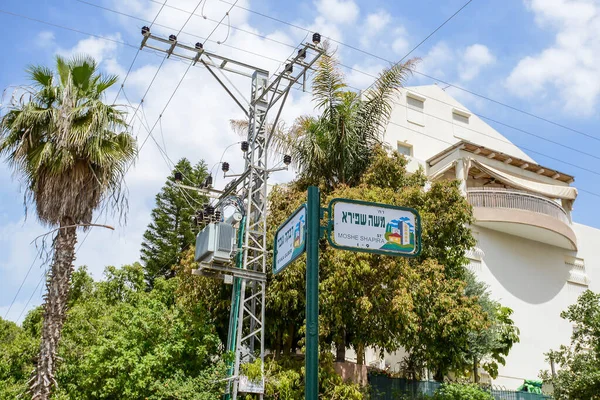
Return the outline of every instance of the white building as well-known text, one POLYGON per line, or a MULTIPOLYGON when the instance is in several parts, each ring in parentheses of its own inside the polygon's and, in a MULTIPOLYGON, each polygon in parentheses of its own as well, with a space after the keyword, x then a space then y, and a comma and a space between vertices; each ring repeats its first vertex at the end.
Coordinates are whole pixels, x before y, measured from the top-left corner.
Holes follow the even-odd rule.
MULTIPOLYGON (((600 230, 571 221, 571 212, 577 195, 572 176, 540 165, 436 85, 405 88, 400 94, 385 135, 386 142, 410 158, 409 168, 414 171, 421 165, 430 179, 457 179, 461 181, 461 189, 474 208, 475 223, 472 229, 478 245, 468 256, 471 260, 469 267, 490 287, 493 297, 514 310, 513 318, 520 331, 520 342, 513 347, 504 367, 500 368, 498 378, 491 383, 513 389, 522 384, 524 379, 537 379, 540 369, 551 369, 543 354, 569 342, 573 327, 559 316, 586 288, 600 292, 600 230)), ((391 355, 381 362, 397 369, 400 355, 391 355)), ((377 362, 377 355, 367 354, 367 363, 377 362)))

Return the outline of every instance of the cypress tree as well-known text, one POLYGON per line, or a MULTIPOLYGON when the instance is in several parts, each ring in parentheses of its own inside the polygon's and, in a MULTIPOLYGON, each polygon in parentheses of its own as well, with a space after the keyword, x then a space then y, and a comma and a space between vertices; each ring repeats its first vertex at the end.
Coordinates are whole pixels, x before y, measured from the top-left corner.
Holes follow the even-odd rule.
POLYGON ((181 183, 188 186, 199 187, 207 176, 207 167, 202 161, 193 167, 186 158, 182 158, 168 177, 162 189, 156 196, 156 205, 151 214, 152 220, 144 234, 141 252, 141 259, 145 265, 145 275, 148 283, 151 288, 155 279, 161 276, 169 278, 175 275, 172 266, 179 263, 182 253, 195 243, 195 229, 193 218, 197 211, 207 199, 195 191, 180 188, 175 185, 175 176, 177 172, 181 173, 183 179, 181 183))

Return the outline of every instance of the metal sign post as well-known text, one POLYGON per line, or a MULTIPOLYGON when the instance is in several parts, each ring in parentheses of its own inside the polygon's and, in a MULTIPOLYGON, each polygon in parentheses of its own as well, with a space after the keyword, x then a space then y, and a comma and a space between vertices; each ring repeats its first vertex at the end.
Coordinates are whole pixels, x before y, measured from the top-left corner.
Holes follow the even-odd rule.
POLYGON ((307 249, 306 272, 306 344, 305 367, 305 400, 318 400, 318 365, 319 361, 318 346, 318 336, 319 328, 318 319, 319 309, 318 305, 319 295, 319 255, 320 221, 321 208, 320 205, 320 192, 318 187, 311 186, 308 188, 307 211, 307 249))
POLYGON ((318 321, 319 309, 318 305, 319 295, 319 241, 322 229, 320 223, 322 211, 328 211, 328 223, 325 228, 328 241, 333 248, 358 252, 366 252, 392 256, 415 257, 421 253, 421 235, 420 216, 415 209, 348 199, 337 198, 331 201, 327 210, 320 208, 320 192, 318 187, 310 186, 308 190, 307 203, 295 211, 276 231, 274 246, 273 274, 276 275, 306 251, 306 343, 305 366, 305 400, 318 400, 318 366, 319 362, 318 341, 319 326, 318 321))

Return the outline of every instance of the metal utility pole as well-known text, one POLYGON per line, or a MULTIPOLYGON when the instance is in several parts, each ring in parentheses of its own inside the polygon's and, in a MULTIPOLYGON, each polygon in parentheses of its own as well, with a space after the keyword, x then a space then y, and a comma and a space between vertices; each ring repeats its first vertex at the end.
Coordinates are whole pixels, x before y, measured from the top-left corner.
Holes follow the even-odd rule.
POLYGON ((179 43, 175 34, 166 39, 154 35, 144 26, 141 46, 165 53, 167 57, 175 57, 188 60, 194 65, 204 66, 248 117, 247 150, 245 154, 245 170, 226 186, 224 190, 218 192, 218 199, 214 209, 221 209, 235 198, 239 208, 243 208, 243 244, 240 249, 242 256, 237 268, 230 265, 200 264, 200 272, 212 273, 221 277, 228 275, 234 277, 228 344, 228 348, 236 352, 228 394, 235 400, 241 392, 258 393, 262 400, 264 385, 249 382, 241 376, 241 365, 259 359, 264 372, 266 268, 268 255, 266 238, 267 228, 267 182, 270 171, 267 166, 269 145, 290 90, 293 86, 304 87, 307 72, 324 52, 319 45, 321 36, 317 33, 313 34, 313 43, 302 43, 297 54, 287 60, 284 69, 270 79, 268 71, 231 58, 222 56, 205 50, 202 43, 198 43, 193 47, 179 43), (251 78, 250 100, 246 100, 224 74, 232 73, 251 78), (275 114, 273 119, 268 118, 273 110, 275 114))

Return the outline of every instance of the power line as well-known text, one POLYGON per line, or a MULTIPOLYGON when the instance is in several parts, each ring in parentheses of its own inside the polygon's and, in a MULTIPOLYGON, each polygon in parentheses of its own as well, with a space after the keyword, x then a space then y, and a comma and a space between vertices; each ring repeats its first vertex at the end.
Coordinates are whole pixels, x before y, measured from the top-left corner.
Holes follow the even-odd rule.
MULTIPOLYGON (((228 47, 234 50, 261 57, 274 61, 279 62, 279 60, 245 49, 214 40, 210 40, 199 35, 188 32, 182 30, 181 33, 203 40, 228 47)), ((151 21, 123 12, 119 11, 83 0, 74 0, 76 1, 91 6, 119 15, 121 15, 145 23, 147 23, 151 21)), ((231 28, 237 30, 287 46, 293 46, 291 45, 271 38, 231 25, 231 28)), ((194 16, 201 17, 201 15, 189 12, 180 8, 169 5, 166 5, 167 8, 172 8, 177 10, 194 16)), ((173 31, 177 29, 176 28, 161 24, 155 23, 156 26, 173 31)), ((116 41, 118 43, 124 44, 139 49, 139 46, 136 46, 122 42, 116 41)), ((219 23, 219 21, 208 18, 205 18, 209 21, 219 23)), ((155 52, 144 47, 144 51, 149 51, 153 53, 155 52)), ((155 0, 148 0, 160 4, 162 4, 155 0)), ((85 32, 78 31, 78 33, 83 33, 85 32)), ((45 22, 37 20, 37 22, 45 22)))
MULTIPOLYGON (((453 14, 449 17, 440 25, 427 36, 420 42, 415 46, 405 55, 401 59, 395 63, 393 63, 392 68, 396 67, 398 65, 411 54, 430 38, 436 33, 451 20, 470 4, 474 0, 469 0, 453 14)), ((376 79, 365 91, 370 89, 377 81, 376 79)))
MULTIPOLYGON (((38 22, 77 32, 78 33, 84 34, 106 40, 123 44, 128 46, 137 48, 137 46, 130 45, 130 44, 101 36, 92 34, 85 32, 62 26, 31 18, 17 14, 0 10, 0 12, 4 12, 8 14, 32 20, 38 22)), ((569 163, 564 161, 547 155, 530 149, 527 149, 521 146, 524 149, 533 153, 541 155, 550 159, 552 159, 577 168, 584 170, 588 172, 595 173, 595 172, 585 168, 579 166, 575 164, 569 163)), ((367 75, 374 77, 373 75, 353 68, 342 64, 339 65, 367 75)), ((304 30, 308 32, 308 30, 289 23, 287 24, 304 30)), ((252 10, 239 6, 235 6, 251 12, 252 10)), ((264 58, 268 58, 266 56, 254 53, 256 55, 264 58)), ((363 51, 360 49, 355 49, 358 51, 363 51)), ((367 54, 372 55, 371 53, 365 52, 367 54)), ((219 0, 226 3, 228 3, 223 0, 219 0)), ((274 61, 280 62, 278 59, 274 61)), ((281 22, 285 24, 285 21, 281 22)), ((356 88, 352 89, 360 90, 356 88)), ((514 129, 520 129, 519 127, 514 129)), ((258 13, 262 16, 263 14, 258 13)), ((232 4, 231 2, 227 4, 232 4)), ((437 79, 432 77, 431 77, 433 79, 437 79)), ((372 56, 379 57, 374 55, 372 56)), ((417 71, 413 71, 417 73, 417 71)), ((440 100, 434 99, 438 101, 440 100)), ((580 150, 574 150, 579 151, 580 150)))
MULTIPOLYGON (((124 88, 124 86, 131 71, 139 54, 141 50, 141 46, 137 51, 128 69, 125 77, 112 103, 116 103, 117 99, 118 99, 119 95, 124 88)), ((152 26, 160 14, 166 4, 168 0, 165 0, 150 25, 151 28, 152 26)))
MULTIPOLYGON (((596 140, 600 140, 600 138, 576 129, 572 128, 549 119, 518 108, 497 100, 443 80, 415 70, 413 72, 417 74, 475 96, 515 111, 561 128, 587 137, 596 140)), ((251 9, 240 5, 235 6, 248 12, 279 23, 307 32, 311 31, 306 28, 289 22, 251 9)), ((327 36, 322 36, 330 41, 388 63, 394 64, 394 62, 386 58, 349 44, 339 41, 327 36)), ((233 4, 225 0, 218 0, 227 4, 233 4)))
POLYGON ((414 47, 403 57, 395 65, 399 64, 430 38, 436 33, 451 20, 471 3, 474 0, 469 0, 460 8, 433 31, 426 37, 414 47))
MULTIPOLYGON (((193 63, 190 63, 164 107, 162 111, 157 120, 150 131, 148 131, 148 134, 138 149, 138 155, 143 148, 149 137, 152 133, 162 115, 170 103, 173 97, 177 91, 188 72, 193 63)), ((155 80, 166 59, 167 59, 167 55, 165 55, 153 77, 140 102, 134 114, 130 123, 131 124, 144 100, 155 80)), ((77 251, 78 251, 86 240, 89 235, 91 231, 88 231, 82 241, 79 245, 77 251)), ((106 208, 108 204, 106 201, 101 211, 98 215, 95 220, 96 221, 98 220, 106 208)), ((122 177, 121 182, 124 181, 126 175, 129 170, 134 162, 130 163, 122 177)), ((183 25, 182 30, 190 19, 189 17, 183 25)), ((202 1, 202 0, 197 3, 196 10, 202 1)), ((142 125, 143 127, 143 120, 142 125)))
MULTIPOLYGON (((66 27, 40 20, 21 15, 14 13, 0 10, 0 12, 19 17, 42 23, 83 34, 118 43, 137 48, 137 47, 124 42, 120 41, 114 39, 92 34, 74 29, 66 27)), ((232 5, 230 9, 234 7, 241 8, 245 10, 262 16, 266 18, 272 19, 296 28, 301 29, 307 32, 311 32, 308 29, 292 24, 286 22, 269 16, 265 14, 259 13, 249 9, 241 6, 237 6, 236 3, 229 3, 223 0, 219 0, 225 3, 232 5)), ((530 149, 526 149, 527 151, 547 157, 583 170, 594 173, 592 171, 574 164, 563 161, 541 153, 535 151, 530 149)), ((390 61, 381 57, 365 51, 361 49, 346 44, 338 41, 332 40, 340 44, 369 55, 386 61, 390 61)), ((361 73, 374 77, 373 75, 342 64, 339 65, 361 73)), ((455 87, 455 85, 452 85, 447 82, 442 81, 436 78, 414 71, 414 72, 425 76, 438 81, 449 85, 455 87)), ((492 99, 487 99, 489 100, 505 106, 512 107, 507 105, 503 104, 492 99)), ((271 58, 259 54, 253 53, 253 54, 264 58, 271 59, 271 58)), ((507 126, 515 129, 520 130, 520 128, 513 127, 505 124, 507 126)), ((471 94, 481 96, 476 93, 468 91, 471 94)), ((560 127, 567 129, 571 129, 571 128, 564 126, 560 127)), ((461 88, 457 87, 458 89, 467 91, 466 89, 461 88)), ((592 136, 586 135, 592 138, 598 139, 592 136)), ((516 111, 523 111, 518 109, 515 108, 516 111)), ((504 124, 499 121, 496 121, 497 123, 504 124)), ((529 132, 527 133, 529 134, 536 135, 529 132)), ((551 123, 553 121, 545 121, 551 123)), ((578 133, 587 134, 580 132, 576 132, 578 133)), ((575 149, 574 151, 581 152, 575 149)), ((136 17, 130 16, 133 18, 138 18, 136 17)), ((279 62, 279 60, 273 60, 279 62)), ((481 116, 483 118, 487 117, 481 116)), ((533 115, 531 116, 538 117, 533 115)))
MULTIPOLYGON (((474 115, 482 119, 485 119, 498 124, 536 138, 584 155, 600 160, 600 156, 590 153, 581 150, 531 132, 494 119, 475 112, 469 111, 474 115)), ((455 107, 455 105, 433 97, 429 96, 414 88, 409 89, 428 99, 453 107, 455 107)), ((449 121, 431 114, 423 113, 426 115, 448 122, 449 121)), ((514 143, 490 136, 495 139, 505 143, 514 144, 514 143)), ((403 106, 400 103, 394 102, 394 104, 403 106)), ((465 129, 473 131, 473 129, 465 127, 465 129)), ((478 131, 474 132, 484 134, 478 131)))
POLYGON ((29 268, 18 289, 8 309, 5 314, 4 319, 6 319, 20 292, 35 263, 38 257, 34 257, 34 259, 29 268))
POLYGON ((24 307, 19 315, 15 321, 17 324, 23 314, 27 308, 33 297, 38 288, 41 284, 43 280, 46 275, 46 271, 43 271, 43 272, 38 283, 34 289, 32 293, 24 307))

